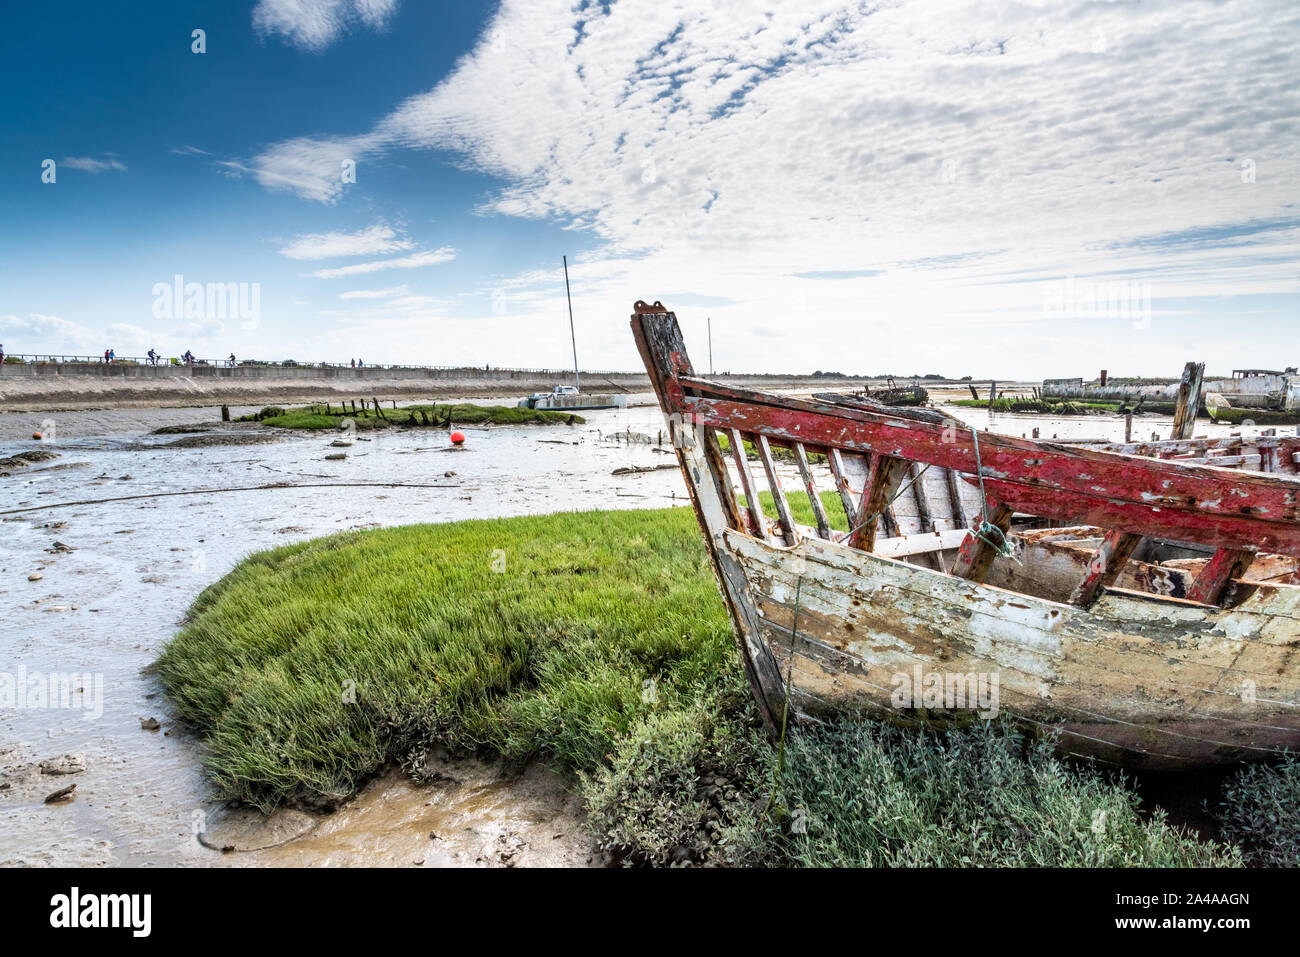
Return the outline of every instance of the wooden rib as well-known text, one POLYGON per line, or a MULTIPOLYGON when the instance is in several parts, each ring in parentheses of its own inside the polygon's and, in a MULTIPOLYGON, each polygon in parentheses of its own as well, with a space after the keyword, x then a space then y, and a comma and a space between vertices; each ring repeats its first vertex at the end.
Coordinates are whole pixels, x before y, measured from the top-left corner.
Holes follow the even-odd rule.
POLYGON ((1219 547, 1188 588, 1185 596, 1187 600, 1206 604, 1217 605, 1221 602, 1231 581, 1244 575, 1254 558, 1254 551, 1247 549, 1237 550, 1219 547))
POLYGON ((702 428, 705 457, 710 469, 717 478, 715 482, 726 514, 729 527, 744 531, 745 526, 727 470, 724 456, 721 450, 716 429, 709 427, 702 428))
POLYGON ((846 517, 851 529, 854 523, 854 518, 858 513, 858 507, 855 501, 845 471, 841 453, 838 448, 832 447, 828 450, 828 460, 846 517))
MULTIPOLYGON (((999 552, 983 538, 979 537, 972 531, 963 542, 951 572, 955 575, 979 583, 984 581, 999 552)), ((990 523, 1000 529, 1005 535, 1009 528, 1014 509, 1004 504, 998 502, 992 509, 989 519, 990 523)))
POLYGON ((1070 603, 1084 607, 1090 606, 1104 588, 1114 584, 1143 536, 1113 530, 1108 532, 1090 560, 1087 574, 1070 597, 1070 603))
POLYGON ((831 540, 831 532, 828 519, 818 493, 807 457, 806 451, 802 443, 795 443, 793 447, 797 464, 803 480, 815 518, 819 536, 826 540, 831 540))
MULTIPOLYGON (((929 501, 923 486, 923 477, 926 467, 915 462, 909 462, 907 472, 911 493, 916 506, 920 534, 929 534, 937 531, 929 501)), ((926 560, 933 567, 944 570, 941 558, 937 553, 926 553, 926 560)))
POLYGON ((778 477, 767 436, 757 432, 754 437, 755 445, 766 474, 776 507, 784 539, 787 545, 796 545, 798 539, 787 501, 778 477))
MULTIPOLYGON (((867 482, 853 526, 856 530, 851 538, 850 545, 870 552, 874 546, 878 526, 883 523, 877 518, 867 518, 885 512, 897 493, 898 488, 907 470, 908 461, 879 454, 872 454, 867 482)), ((890 516, 886 514, 884 523, 888 524, 890 516)))
POLYGON ((949 500, 954 528, 967 528, 971 524, 966 514, 956 473, 953 469, 943 469, 949 500))
POLYGON ((908 467, 908 477, 911 483, 911 490, 917 509, 922 533, 936 532, 933 514, 923 485, 924 481, 923 476, 925 467, 915 462, 909 462, 908 467))
POLYGON ((741 432, 734 428, 729 430, 730 443, 734 460, 746 500, 751 527, 751 533, 763 541, 769 541, 765 518, 762 512, 754 480, 750 471, 744 448, 744 440, 741 432))

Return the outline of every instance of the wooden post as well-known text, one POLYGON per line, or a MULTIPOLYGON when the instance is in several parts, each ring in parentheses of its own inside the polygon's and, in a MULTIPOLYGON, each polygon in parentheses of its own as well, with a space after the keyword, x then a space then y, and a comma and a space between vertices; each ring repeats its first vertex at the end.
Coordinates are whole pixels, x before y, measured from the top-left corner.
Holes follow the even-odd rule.
POLYGON ((1178 440, 1190 439, 1194 430, 1196 416, 1199 408, 1201 391, 1205 367, 1205 363, 1187 362, 1184 368, 1177 392, 1177 402, 1171 439, 1178 440))
POLYGON ((1142 537, 1112 530, 1106 535, 1093 556, 1086 576, 1070 597, 1070 603, 1085 607, 1090 606, 1104 588, 1114 584, 1142 537))
POLYGON ((378 399, 376 397, 374 400, 374 406, 376 415, 381 419, 387 420, 383 413, 378 399))
POLYGON ((1187 589, 1185 597, 1190 601, 1216 605, 1221 602, 1231 581, 1244 575, 1255 558, 1255 551, 1247 549, 1219 548, 1187 589))
POLYGON ((1127 443, 1131 442, 1132 438, 1133 414, 1130 412, 1125 415, 1125 442, 1127 443))
POLYGON ((221 414, 223 422, 230 422, 230 414, 229 410, 228 405, 223 404, 221 407, 221 414))
POLYGON ((992 411, 997 395, 997 381, 991 381, 990 385, 989 402, 988 407, 990 411, 992 411))
POLYGON ((908 460, 872 453, 869 471, 865 489, 859 505, 859 512, 851 524, 851 528, 857 528, 850 539, 850 544, 865 551, 871 551, 874 547, 878 525, 882 524, 876 514, 885 512, 894 498, 909 465, 908 460))
POLYGON ((968 387, 970 391, 973 400, 978 401, 980 397, 976 388, 973 384, 969 384, 968 387))
MULTIPOLYGON (((951 573, 978 583, 984 581, 998 553, 992 545, 973 532, 964 539, 951 573)), ((1005 535, 1009 529, 1014 510, 1008 506, 998 503, 993 508, 989 521, 1005 535)))

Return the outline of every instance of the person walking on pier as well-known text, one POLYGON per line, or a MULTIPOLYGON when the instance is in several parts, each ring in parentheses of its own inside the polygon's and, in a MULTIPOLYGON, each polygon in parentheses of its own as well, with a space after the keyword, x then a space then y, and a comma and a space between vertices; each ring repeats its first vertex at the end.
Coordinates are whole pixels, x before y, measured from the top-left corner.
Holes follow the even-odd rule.
POLYGON ((229 356, 228 361, 229 367, 233 369, 236 365, 236 355, 232 352, 229 356))

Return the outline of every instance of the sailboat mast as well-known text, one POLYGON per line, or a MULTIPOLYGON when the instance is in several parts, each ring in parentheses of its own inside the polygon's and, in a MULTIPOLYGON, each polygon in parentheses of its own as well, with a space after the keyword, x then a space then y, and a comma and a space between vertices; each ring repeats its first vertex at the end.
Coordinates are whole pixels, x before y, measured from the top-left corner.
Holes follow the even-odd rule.
POLYGON ((563 256, 566 291, 566 298, 568 302, 568 307, 570 323, 575 375, 575 385, 580 393, 581 388, 580 383, 580 376, 576 348, 576 334, 574 328, 574 324, 571 297, 569 286, 569 279, 567 269, 567 255, 563 256))
POLYGON ((711 329, 711 317, 706 317, 708 333, 708 350, 709 358, 710 376, 714 375, 711 329))

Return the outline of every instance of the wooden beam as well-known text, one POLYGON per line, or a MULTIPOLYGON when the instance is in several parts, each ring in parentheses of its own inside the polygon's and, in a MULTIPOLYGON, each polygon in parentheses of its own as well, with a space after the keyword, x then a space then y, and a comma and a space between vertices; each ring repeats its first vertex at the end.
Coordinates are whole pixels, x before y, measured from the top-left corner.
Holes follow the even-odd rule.
POLYGON ((1086 607, 1092 604, 1104 588, 1114 584, 1142 537, 1125 532, 1109 531, 1090 560, 1087 573, 1069 599, 1072 604, 1086 607))
POLYGON ((1191 439, 1199 407, 1205 367, 1205 363, 1188 362, 1183 371, 1177 393, 1177 400, 1171 437, 1175 440, 1191 439))
POLYGON ((798 543, 798 537, 785 495, 778 476, 767 437, 760 433, 754 435, 755 445, 766 474, 779 518, 784 539, 787 545, 792 546, 798 543))
POLYGON ((766 525, 755 483, 748 465, 742 433, 734 428, 729 431, 730 443, 734 461, 742 486, 751 525, 751 533, 763 541, 769 541, 766 525))
POLYGON ((794 448, 795 458, 805 486, 815 518, 819 536, 826 540, 831 540, 831 532, 828 519, 817 489, 803 443, 795 443, 794 448))
POLYGON ((968 528, 970 523, 966 513, 956 472, 951 469, 943 469, 946 483, 952 518, 955 528, 968 528))
POLYGON ((1185 597, 1190 601, 1214 605, 1220 604, 1232 580, 1243 576, 1255 557, 1255 552, 1248 549, 1235 550, 1224 548, 1219 548, 1196 577, 1187 590, 1185 597))
POLYGON ((860 504, 859 511, 851 526, 855 530, 850 540, 851 545, 866 551, 873 549, 880 520, 880 515, 884 513, 896 495, 909 463, 905 460, 883 455, 872 455, 866 486, 860 504))
POLYGON ((926 466, 913 462, 909 462, 907 472, 908 478, 911 483, 910 488, 917 510, 922 532, 927 533, 935 531, 933 514, 923 484, 923 476, 926 466))
POLYGON ((858 506, 854 498, 845 469, 840 449, 832 447, 828 451, 828 460, 846 517, 851 529, 855 518, 858 513, 858 506))
MULTIPOLYGON (((973 530, 963 541, 951 572, 955 575, 980 583, 985 580, 992 565, 999 553, 985 538, 978 537, 973 530)), ((997 503, 991 511, 989 522, 1000 530, 1005 536, 1009 528, 1014 510, 1005 504, 997 503)))

